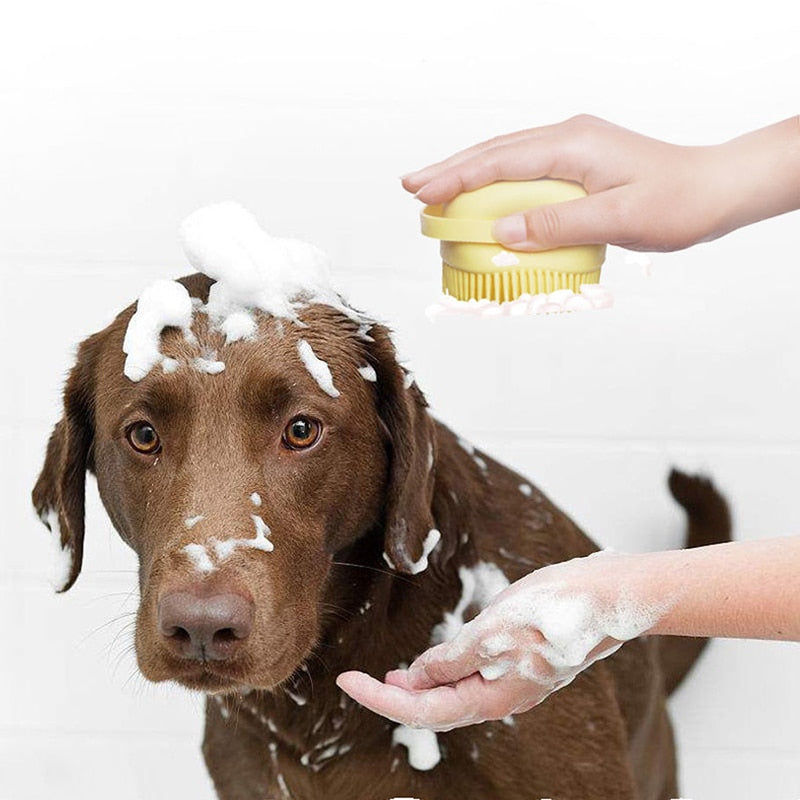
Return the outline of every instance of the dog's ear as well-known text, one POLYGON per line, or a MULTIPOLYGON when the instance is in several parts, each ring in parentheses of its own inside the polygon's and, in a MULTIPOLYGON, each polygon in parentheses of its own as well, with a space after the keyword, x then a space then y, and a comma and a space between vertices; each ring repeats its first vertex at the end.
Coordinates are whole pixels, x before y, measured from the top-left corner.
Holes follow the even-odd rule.
POLYGON ((85 479, 86 469, 92 469, 92 446, 94 438, 94 397, 96 368, 100 353, 101 334, 95 334, 80 345, 75 366, 71 371, 64 390, 62 419, 56 424, 48 443, 44 465, 32 494, 33 503, 41 520, 58 539, 62 557, 56 582, 56 591, 63 592, 70 588, 79 574, 82 562, 84 533, 85 479))
POLYGON ((390 465, 386 497, 384 559, 397 571, 409 574, 420 572, 427 564, 427 556, 438 535, 430 532, 436 527, 432 514, 434 485, 435 443, 434 423, 427 410, 426 400, 409 373, 400 366, 388 330, 381 325, 373 325, 369 334, 374 340, 368 348, 368 357, 376 373, 378 412, 387 432, 390 450, 390 465))

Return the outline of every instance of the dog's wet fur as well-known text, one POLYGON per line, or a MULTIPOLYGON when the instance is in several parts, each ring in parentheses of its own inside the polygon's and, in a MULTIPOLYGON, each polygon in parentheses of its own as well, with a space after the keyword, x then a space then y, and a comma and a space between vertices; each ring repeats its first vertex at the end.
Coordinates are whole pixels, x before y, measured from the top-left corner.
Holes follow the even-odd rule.
MULTIPOLYGON (((299 314, 305 326, 261 316, 258 337, 227 345, 202 314, 194 314, 195 345, 174 328, 162 334, 162 353, 183 363, 173 374, 156 367, 138 384, 124 378, 122 342, 134 305, 81 345, 64 393, 64 416, 54 429, 32 500, 40 514, 57 511, 63 543, 74 556, 67 589, 79 575, 82 557, 85 472, 94 472, 104 506, 119 533, 138 555, 140 601, 136 629, 136 653, 141 672, 152 681, 172 680, 208 694, 204 755, 220 799, 241 800, 264 797, 304 800, 383 800, 395 796, 479 799, 662 800, 678 796, 674 745, 664 701, 696 659, 706 640, 671 637, 635 639, 524 715, 438 734, 442 761, 428 772, 410 768, 405 747, 391 743, 395 725, 351 702, 334 684, 337 674, 354 668, 379 677, 427 649, 433 628, 462 596, 458 568, 484 560, 498 565, 511 582, 540 566, 590 554, 598 547, 524 477, 467 447, 429 414, 423 394, 398 363, 388 330, 376 323, 365 337, 355 322, 326 305, 309 305, 299 314), (190 650, 164 621, 166 598, 178 596, 192 608, 228 598, 248 620, 242 629, 233 624, 216 655, 190 650), (204 574, 182 548, 194 542, 213 552, 214 541, 253 538, 255 513, 269 526, 273 552, 239 548, 204 574), (282 432, 297 414, 320 420, 323 432, 313 448, 287 448, 282 432), (329 365, 340 397, 324 394, 297 355, 300 337, 329 365), (146 420, 157 431, 162 445, 155 455, 136 452, 128 439, 131 424, 146 420), (223 373, 208 376, 187 364, 210 349, 227 365, 223 373), (439 528, 442 538, 425 571, 412 575, 430 529, 439 528), (378 380, 367 381, 357 369, 370 365, 378 380)), ((669 488, 690 516, 688 547, 728 540, 731 526, 726 503, 707 480, 672 471, 669 488)), ((211 281, 201 274, 181 279, 192 295, 205 302, 211 281)))

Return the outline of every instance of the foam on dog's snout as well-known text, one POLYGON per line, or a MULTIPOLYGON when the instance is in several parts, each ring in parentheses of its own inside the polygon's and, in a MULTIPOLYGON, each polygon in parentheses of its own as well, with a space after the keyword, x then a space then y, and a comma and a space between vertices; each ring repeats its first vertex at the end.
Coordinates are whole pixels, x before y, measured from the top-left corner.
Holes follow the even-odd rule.
POLYGON ((268 538, 271 532, 269 528, 260 516, 253 514, 251 518, 255 526, 256 532, 255 538, 243 539, 235 539, 215 540, 213 544, 215 554, 220 561, 224 560, 230 556, 237 548, 250 548, 267 552, 272 552, 274 549, 274 543, 268 538))
MULTIPOLYGON (((217 566, 211 556, 212 551, 218 563, 228 559, 238 548, 258 550, 264 552, 272 552, 275 544, 270 540, 271 530, 259 514, 250 514, 255 530, 255 538, 234 538, 226 539, 212 538, 208 540, 208 544, 192 543, 185 545, 182 549, 199 572, 207 574, 215 570, 217 566)), ((205 518, 202 514, 185 518, 184 524, 187 529, 191 529, 205 518)), ((256 507, 261 506, 262 500, 258 492, 253 492, 249 497, 250 503, 256 507)))
POLYGON ((164 358, 160 351, 160 336, 165 327, 177 327, 183 329, 186 336, 191 338, 192 303, 188 292, 183 285, 175 281, 159 280, 145 289, 139 297, 136 310, 129 322, 123 343, 123 352, 127 355, 123 372, 130 380, 137 382, 144 378, 155 365, 162 362, 164 358))
POLYGON ((195 543, 189 543, 182 549, 187 555, 196 569, 203 574, 207 574, 213 571, 215 567, 204 545, 195 543))

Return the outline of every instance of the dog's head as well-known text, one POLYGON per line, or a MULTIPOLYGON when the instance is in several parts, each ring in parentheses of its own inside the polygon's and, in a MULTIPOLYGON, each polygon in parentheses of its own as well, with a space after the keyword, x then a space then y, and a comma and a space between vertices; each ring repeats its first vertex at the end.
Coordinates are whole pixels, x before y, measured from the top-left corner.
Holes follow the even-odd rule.
MULTIPOLYGON (((84 485, 86 470, 96 473, 101 498, 118 533, 139 556, 140 596, 135 647, 141 672, 152 681, 176 680, 191 688, 214 692, 245 686, 270 688, 288 677, 309 656, 323 632, 335 558, 356 548, 364 559, 382 564, 382 551, 398 572, 414 572, 431 528, 433 426, 420 391, 398 363, 387 329, 375 323, 368 331, 329 305, 308 305, 301 313, 302 325, 260 314, 256 336, 229 344, 201 312, 194 313, 191 338, 175 327, 163 330, 160 351, 170 358, 136 383, 123 375, 123 338, 135 307, 124 310, 110 326, 83 342, 64 392, 64 415, 54 429, 32 499, 43 520, 50 517, 71 560, 63 591, 72 586, 81 568, 84 533, 84 485), (329 365, 333 390, 315 370, 313 358, 329 365), (223 365, 206 363, 211 350, 223 365)), ((193 296, 206 301, 211 280, 199 274, 181 281, 193 296)))

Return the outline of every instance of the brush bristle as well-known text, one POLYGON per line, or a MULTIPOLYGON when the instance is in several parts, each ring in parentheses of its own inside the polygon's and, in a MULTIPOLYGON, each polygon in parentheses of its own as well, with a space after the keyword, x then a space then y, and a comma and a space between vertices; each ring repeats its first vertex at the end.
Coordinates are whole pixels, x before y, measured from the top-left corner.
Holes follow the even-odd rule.
POLYGON ((523 268, 519 269, 480 273, 458 269, 443 262, 442 279, 443 292, 463 301, 486 299, 500 303, 517 299, 522 294, 532 294, 548 293, 561 289, 569 289, 576 293, 580 292, 581 285, 599 282, 601 270, 589 272, 561 272, 523 268))

